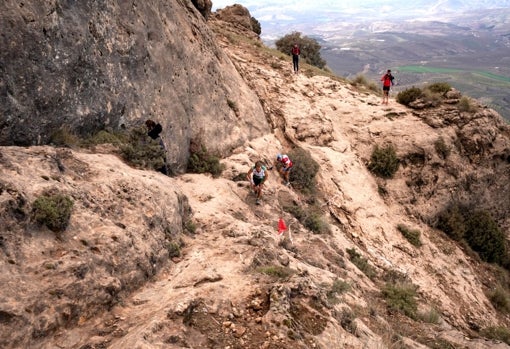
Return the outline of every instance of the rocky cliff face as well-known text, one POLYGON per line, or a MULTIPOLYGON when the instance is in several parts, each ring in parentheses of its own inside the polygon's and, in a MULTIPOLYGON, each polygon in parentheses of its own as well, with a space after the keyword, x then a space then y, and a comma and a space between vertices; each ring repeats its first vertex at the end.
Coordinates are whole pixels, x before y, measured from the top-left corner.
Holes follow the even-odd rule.
MULTIPOLYGON (((20 2, 8 0, 0 5, 2 49, 0 53, 0 67, 2 78, 0 85, 0 145, 27 145, 46 144, 56 130, 62 127, 80 135, 92 134, 102 129, 118 130, 151 118, 162 123, 164 137, 169 148, 169 161, 177 172, 183 169, 187 161, 190 140, 199 137, 209 150, 223 154, 251 138, 267 132, 268 128, 259 101, 246 85, 227 56, 217 47, 213 35, 207 27, 204 18, 190 2, 174 0, 143 3, 120 1, 28 1, 20 2), (240 129, 249 129, 250 133, 241 135, 240 129)), ((201 7, 202 12, 207 11, 207 1, 201 7)))

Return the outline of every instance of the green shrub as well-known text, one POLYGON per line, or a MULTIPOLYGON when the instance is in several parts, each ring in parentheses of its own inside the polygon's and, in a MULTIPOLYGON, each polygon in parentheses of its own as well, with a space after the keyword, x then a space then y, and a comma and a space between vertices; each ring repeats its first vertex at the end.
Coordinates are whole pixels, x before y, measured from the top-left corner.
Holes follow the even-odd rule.
POLYGON ((420 231, 411 229, 406 226, 402 224, 398 224, 400 225, 397 225, 397 228, 408 241, 413 245, 417 247, 423 246, 420 237, 421 234, 420 231))
POLYGON ((376 275, 376 271, 374 267, 369 264, 367 259, 362 257, 360 253, 358 252, 353 248, 351 249, 346 249, 346 251, 349 255, 349 258, 352 263, 361 271, 368 277, 373 280, 374 279, 376 275))
POLYGON ((358 74, 355 78, 351 83, 351 85, 356 86, 363 86, 372 91, 377 92, 380 90, 377 84, 372 81, 369 81, 364 75, 358 74))
POLYGON ((441 212, 439 213, 437 226, 436 227, 444 232, 454 240, 459 241, 463 239, 467 229, 464 213, 467 212, 467 208, 457 203, 452 203, 441 212))
POLYGON ((409 104, 413 102, 419 98, 423 95, 423 93, 421 89, 416 87, 412 87, 410 88, 405 90, 398 93, 396 98, 397 102, 404 105, 409 106, 409 104))
POLYGON ((457 106, 460 111, 467 112, 474 112, 478 109, 476 107, 471 100, 471 99, 465 96, 462 96, 457 106))
POLYGON ((357 86, 362 85, 366 85, 368 83, 368 79, 363 75, 362 74, 358 74, 355 78, 351 83, 352 85, 357 86))
POLYGON ((111 133, 105 130, 102 130, 85 140, 84 143, 85 145, 89 145, 108 144, 119 145, 123 143, 128 140, 124 140, 121 134, 117 134, 111 133))
POLYGON ((398 311, 413 319, 416 319, 418 306, 416 298, 417 294, 417 287, 411 283, 407 283, 395 284, 387 283, 383 289, 382 293, 387 303, 389 309, 398 311))
POLYGON ((399 160, 396 154, 395 148, 391 145, 388 145, 381 149, 377 144, 371 155, 370 161, 368 165, 368 169, 374 174, 383 178, 392 178, 398 169, 399 165, 399 160))
POLYGON ((445 82, 437 82, 429 85, 426 88, 432 92, 437 93, 444 95, 446 92, 450 91, 452 87, 451 86, 449 83, 445 82))
POLYGON ((317 234, 329 233, 331 230, 329 225, 324 219, 321 212, 318 208, 312 206, 306 209, 301 206, 293 204, 295 205, 287 205, 283 207, 283 210, 293 215, 297 219, 308 229, 317 234))
POLYGON ((313 194, 316 190, 316 175, 320 168, 319 164, 312 158, 309 152, 301 148, 294 148, 287 154, 293 163, 293 167, 290 173, 290 180, 292 183, 293 187, 306 194, 313 194))
POLYGON ((425 344, 432 349, 455 349, 459 348, 457 346, 442 338, 435 338, 432 340, 427 340, 425 344))
POLYGON ((261 33, 261 27, 260 23, 256 18, 252 17, 250 17, 250 20, 253 32, 260 36, 261 33))
POLYGON ((356 317, 356 315, 352 310, 344 308, 339 315, 336 316, 336 317, 340 323, 341 326, 348 332, 352 334, 356 333, 357 326, 355 321, 356 317))
POLYGON ((220 176, 225 166, 221 164, 218 157, 208 152, 208 151, 204 145, 202 145, 200 139, 195 139, 197 140, 192 140, 190 148, 190 156, 188 160, 187 168, 188 172, 193 173, 210 173, 216 178, 220 176))
POLYGON ((167 248, 169 255, 170 258, 176 257, 180 257, 181 255, 181 246, 179 243, 172 241, 167 243, 167 248))
POLYGON ((508 328, 504 327, 496 326, 498 327, 488 327, 483 329, 480 333, 483 336, 489 339, 495 340, 499 340, 507 344, 510 344, 510 331, 508 328))
POLYGON ((446 159, 450 154, 451 149, 448 146, 445 142, 445 140, 441 137, 440 137, 434 142, 434 146, 437 153, 439 157, 443 158, 441 159, 446 159))
POLYGON ((331 288, 327 293, 327 297, 329 302, 335 305, 338 301, 337 296, 341 295, 350 290, 351 286, 350 284, 344 281, 339 279, 335 279, 335 280, 331 286, 331 288))
POLYGON ((33 206, 34 219, 38 223, 45 226, 49 229, 55 232, 62 232, 67 228, 70 218, 73 205, 73 201, 68 196, 61 194, 52 194, 48 193, 40 196, 34 201, 33 206))
POLYGON ((443 231, 455 240, 459 241, 464 240, 472 250, 476 252, 482 260, 491 263, 495 263, 504 266, 508 263, 508 254, 506 240, 502 232, 488 211, 478 211, 457 203, 452 203, 446 209, 439 213, 437 221, 437 228, 443 231))
POLYGON ((502 264, 506 259, 507 252, 505 236, 489 213, 485 211, 474 211, 467 218, 467 231, 465 235, 465 238, 471 248, 478 253, 481 259, 487 262, 492 263, 502 264))
POLYGON ((164 150, 158 141, 151 138, 147 135, 147 130, 143 127, 134 127, 128 135, 126 143, 120 146, 122 158, 129 164, 138 168, 147 169, 161 169, 165 164, 165 159, 166 155, 164 150))
POLYGON ((392 284, 410 282, 410 279, 407 274, 406 274, 394 269, 389 269, 384 272, 382 278, 386 283, 394 283, 392 284))
POLYGON ((424 312, 418 314, 418 318, 422 321, 426 323, 435 324, 439 324, 441 319, 441 317, 437 310, 433 308, 430 308, 429 311, 424 312))
POLYGON ((197 229, 197 227, 195 223, 192 219, 189 219, 184 222, 183 223, 183 227, 185 231, 191 234, 195 234, 197 229))
POLYGON ((500 285, 499 284, 496 288, 489 293, 488 297, 491 302, 496 309, 501 312, 506 313, 510 313, 510 296, 507 290, 506 290, 500 285))
POLYGON ((321 212, 312 211, 306 216, 303 222, 303 225, 314 233, 319 234, 329 233, 331 231, 329 225, 324 219, 321 212))
POLYGON ((273 266, 266 266, 257 268, 257 271, 263 274, 265 274, 274 277, 284 279, 289 277, 295 274, 297 272, 296 271, 292 269, 287 267, 279 266, 271 265, 273 266))
POLYGON ((277 50, 290 56, 291 50, 294 44, 298 44, 300 48, 301 53, 300 57, 307 63, 322 69, 326 66, 326 61, 321 57, 320 53, 321 47, 319 43, 315 39, 305 36, 301 36, 301 32, 293 32, 276 40, 275 45, 277 50))
POLYGON ((55 146, 60 147, 73 147, 79 145, 80 141, 79 137, 70 131, 68 127, 64 126, 53 133, 50 137, 49 143, 55 146))

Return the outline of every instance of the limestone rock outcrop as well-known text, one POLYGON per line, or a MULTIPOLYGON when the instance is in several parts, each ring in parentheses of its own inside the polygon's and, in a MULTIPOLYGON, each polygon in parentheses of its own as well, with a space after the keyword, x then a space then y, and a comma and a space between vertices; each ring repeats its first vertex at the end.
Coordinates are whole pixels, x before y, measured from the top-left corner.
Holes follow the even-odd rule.
POLYGON ((223 155, 247 140, 260 135, 268 130, 260 103, 254 93, 248 88, 230 60, 217 46, 205 20, 192 3, 175 0, 144 2, 129 2, 113 0, 97 2, 85 1, 27 1, 21 2, 6 0, 0 6, 0 29, 1 33, 0 68, 3 77, 0 81, 0 145, 18 145, 25 146, 48 143, 55 132, 62 127, 81 136, 89 135, 103 129, 117 130, 140 123, 147 118, 157 119, 163 126, 163 135, 168 148, 169 162, 176 172, 182 171, 187 163, 190 140, 199 137, 209 150, 223 155))

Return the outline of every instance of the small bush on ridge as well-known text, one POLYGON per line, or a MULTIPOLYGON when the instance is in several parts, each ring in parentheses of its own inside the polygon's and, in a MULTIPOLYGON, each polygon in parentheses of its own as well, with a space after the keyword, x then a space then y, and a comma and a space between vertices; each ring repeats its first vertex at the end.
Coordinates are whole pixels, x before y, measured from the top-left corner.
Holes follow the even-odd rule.
POLYGON ((301 148, 295 148, 290 150, 288 154, 293 163, 293 167, 290 173, 290 180, 294 188, 296 188, 304 193, 311 194, 315 193, 316 187, 316 175, 320 168, 319 164, 312 158, 309 152, 301 148))
POLYGON ((416 286, 410 283, 395 284, 387 283, 381 292, 386 300, 387 304, 390 309, 398 311, 413 319, 416 319, 418 306, 416 298, 417 294, 416 290, 417 288, 416 286))
POLYGON ((374 279, 376 275, 376 271, 374 267, 369 264, 367 259, 362 257, 360 253, 356 251, 357 250, 353 248, 351 249, 346 249, 346 251, 349 255, 349 258, 352 263, 361 271, 368 277, 371 279, 374 279))
POLYGON ((33 205, 34 218, 37 223, 44 225, 49 229, 55 232, 62 232, 67 228, 70 218, 73 205, 73 201, 68 196, 61 194, 51 194, 47 193, 40 196, 34 201, 33 205))
POLYGON ((510 344, 510 330, 507 328, 498 326, 496 327, 493 326, 482 329, 480 332, 481 335, 487 338, 495 340, 499 340, 507 344, 510 344))
POLYGON ((403 224, 399 224, 398 226, 397 224, 397 228, 408 241, 413 245, 417 247, 423 246, 420 237, 421 234, 420 231, 411 229, 403 224))
POLYGON ((218 157, 208 152, 205 146, 201 144, 201 140, 198 138, 191 141, 190 148, 190 156, 188 160, 187 170, 191 173, 211 173, 215 178, 220 176, 225 166, 221 164, 218 157))
POLYGON ((399 165, 399 160, 396 154, 395 148, 391 145, 387 145, 387 146, 381 149, 377 144, 371 155, 370 161, 368 165, 368 169, 373 173, 383 178, 392 178, 395 173, 398 169, 399 165))
POLYGON ((451 149, 448 146, 445 141, 442 137, 440 137, 434 142, 434 146, 437 153, 439 157, 443 158, 441 159, 446 159, 450 154, 451 149))
POLYGON ((451 88, 452 88, 450 84, 446 82, 438 82, 428 85, 426 88, 432 92, 441 94, 442 95, 451 90, 451 88))
POLYGON ((416 87, 412 87, 410 88, 405 90, 398 93, 396 98, 397 102, 404 105, 409 106, 409 104, 413 102, 419 98, 423 95, 423 93, 421 89, 416 87))
POLYGON ((127 138, 127 143, 121 145, 121 155, 126 162, 138 168, 149 169, 160 169, 165 163, 165 152, 158 141, 151 138, 147 135, 147 130, 143 127, 135 127, 130 132, 127 138))

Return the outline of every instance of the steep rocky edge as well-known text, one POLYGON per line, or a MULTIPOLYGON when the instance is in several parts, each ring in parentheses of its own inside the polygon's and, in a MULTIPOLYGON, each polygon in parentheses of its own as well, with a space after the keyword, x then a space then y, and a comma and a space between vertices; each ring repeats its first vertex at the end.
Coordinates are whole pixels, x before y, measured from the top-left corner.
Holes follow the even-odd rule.
MULTIPOLYGON (((508 316, 495 310, 486 295, 503 279, 498 268, 484 263, 429 225, 437 212, 455 198, 470 198, 494 215, 507 236, 509 227, 510 129, 494 111, 480 106, 477 112, 463 112, 451 105, 412 110, 392 102, 389 107, 379 105, 380 97, 304 66, 302 75, 293 75, 289 59, 266 49, 255 36, 241 26, 224 22, 221 17, 210 20, 217 41, 263 106, 265 120, 273 130, 244 142, 221 160, 227 168, 219 179, 187 173, 170 179, 158 173, 130 168, 101 146, 95 152, 44 147, 2 147, 0 160, 1 246, 0 346, 7 348, 313 348, 425 348, 429 347, 506 348, 505 344, 481 338, 480 331, 490 326, 509 326, 508 316), (281 208, 290 203, 303 203, 303 195, 282 185, 272 170, 262 207, 256 207, 245 182, 236 180, 256 160, 295 146, 303 147, 320 164, 319 183, 323 216, 331 226, 331 234, 314 235, 281 208), (35 224, 30 213, 35 198, 47 189, 63 191, 75 201, 69 228, 59 236, 35 224), (385 275, 405 274, 417 287, 420 312, 437 311, 438 322, 415 320, 389 309, 381 292, 385 275), (393 143, 403 164, 393 179, 380 180, 365 168, 374 145, 393 143), (376 275, 368 278, 349 260, 347 249, 356 249, 374 269, 376 275), (423 245, 415 248, 395 228, 400 222, 420 231, 423 245), (433 143, 441 136, 452 152, 446 160, 438 156, 433 143), (276 236, 276 222, 282 216, 290 228, 283 237, 276 236), (350 285, 346 291, 331 292, 336 281, 350 285), (175 245, 181 246, 181 257, 172 257, 175 245)), ((249 139, 251 128, 240 128, 241 138, 249 139)))
MULTIPOLYGON (((6 0, 0 6, 0 29, 1 33, 0 68, 0 145, 47 145, 53 133, 63 125, 72 132, 85 136, 106 128, 115 131, 150 118, 156 119, 162 123, 164 137, 169 145, 169 161, 176 172, 184 170, 188 157, 190 140, 199 136, 207 148, 224 155, 247 140, 268 132, 259 101, 246 85, 222 50, 218 48, 201 14, 189 1, 162 0, 145 3, 126 1, 20 1, 6 0)), ((210 10, 210 1, 200 1, 202 12, 210 10)))

